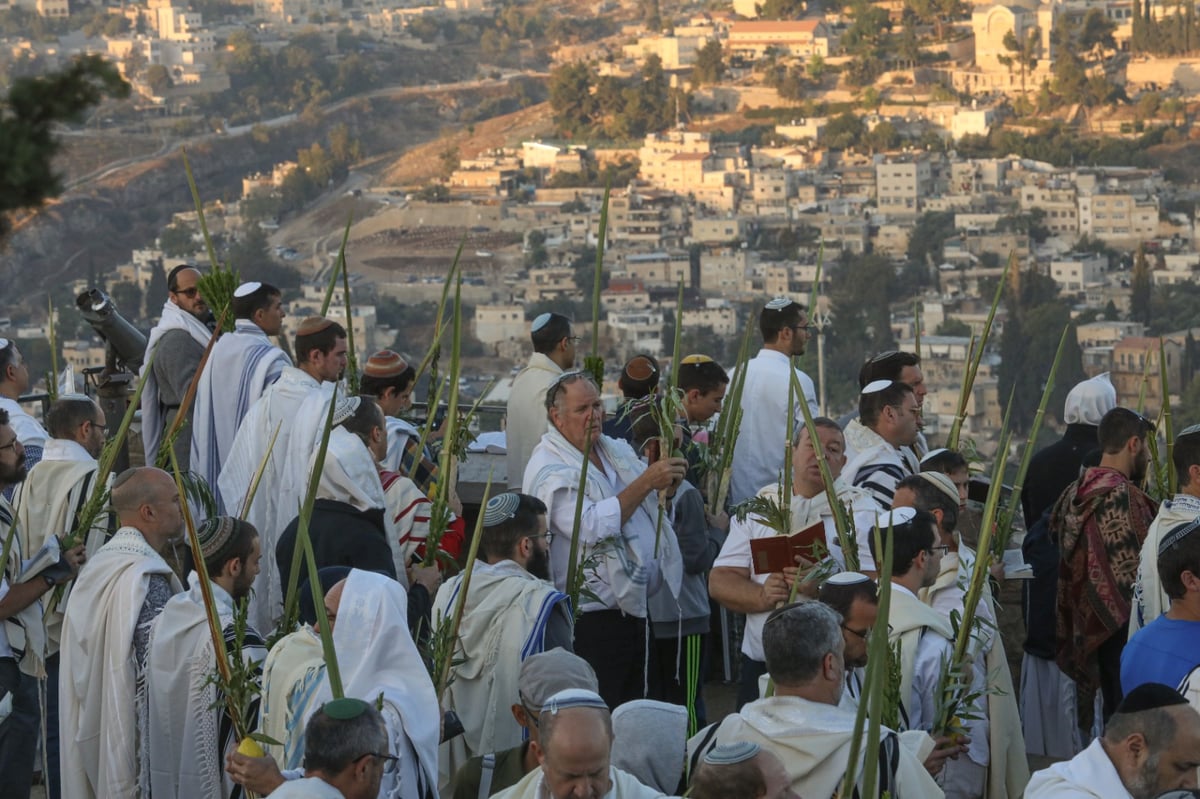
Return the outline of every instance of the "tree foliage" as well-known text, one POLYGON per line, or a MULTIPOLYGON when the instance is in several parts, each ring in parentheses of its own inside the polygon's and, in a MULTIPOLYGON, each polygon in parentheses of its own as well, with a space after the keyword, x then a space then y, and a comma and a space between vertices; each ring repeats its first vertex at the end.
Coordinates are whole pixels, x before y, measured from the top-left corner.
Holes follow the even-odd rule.
POLYGON ((549 99, 559 133, 570 138, 600 137, 621 140, 638 139, 650 132, 662 131, 673 124, 677 110, 687 112, 691 97, 680 90, 670 88, 659 57, 652 54, 646 58, 639 75, 627 81, 611 76, 597 76, 587 64, 577 62, 563 65, 552 70, 549 81, 549 99))
POLYGON ((8 211, 38 207, 61 192, 60 176, 54 172, 52 162, 62 143, 52 135, 55 125, 81 122, 87 109, 99 103, 104 96, 127 97, 130 88, 121 78, 115 66, 98 56, 85 56, 76 59, 63 70, 38 77, 19 79, 13 82, 6 97, 0 103, 0 238, 9 230, 8 211))
POLYGON ((694 86, 719 83, 725 72, 724 53, 721 44, 713 38, 697 51, 696 58, 691 77, 691 81, 694 86))

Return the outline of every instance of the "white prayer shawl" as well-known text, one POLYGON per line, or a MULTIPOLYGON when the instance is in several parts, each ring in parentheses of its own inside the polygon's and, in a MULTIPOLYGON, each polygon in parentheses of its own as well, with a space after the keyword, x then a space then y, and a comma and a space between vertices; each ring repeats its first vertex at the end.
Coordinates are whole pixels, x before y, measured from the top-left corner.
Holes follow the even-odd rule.
MULTIPOLYGON (((837 705, 818 703, 795 696, 776 696, 748 703, 740 712, 725 717, 714 736, 706 729, 689 740, 689 762, 693 761, 698 748, 743 741, 757 743, 780 757, 790 778, 792 790, 803 797, 832 797, 839 790, 847 769, 855 722, 856 712, 837 705)), ((916 731, 896 733, 896 767, 893 781, 887 787, 893 799, 937 799, 944 796, 943 791, 924 768, 923 761, 935 744, 927 733, 916 731)), ((857 780, 862 778, 862 763, 857 766, 857 780)), ((864 728, 861 750, 866 749, 866 732, 864 728)))
POLYGON ((380 477, 384 484, 385 516, 389 545, 392 550, 397 576, 402 582, 406 581, 406 569, 411 563, 416 551, 428 538, 431 502, 412 480, 400 473, 394 472, 385 479, 381 472, 380 477))
POLYGON ((1083 749, 1076 704, 1076 687, 1074 682, 1064 674, 1053 659, 1045 659, 1025 652, 1023 656, 1020 674, 1020 713, 1027 754, 1051 757, 1060 760, 1071 758, 1083 749))
MULTIPOLYGON (((380 574, 354 569, 348 577, 341 598, 333 636, 346 697, 373 701, 382 694, 391 754, 399 757, 398 780, 385 775, 379 796, 389 799, 420 799, 423 787, 436 794, 438 777, 437 756, 441 718, 437 695, 407 627, 407 596, 397 581, 380 574)), ((300 698, 288 737, 289 749, 303 749, 303 727, 318 707, 333 698, 323 669, 320 678, 308 696, 300 698)))
POLYGON ((13 429, 18 441, 25 447, 35 446, 43 447, 50 436, 38 421, 29 415, 19 403, 5 396, 0 396, 0 409, 9 412, 9 424, 13 429))
MULTIPOLYGON (((856 417, 848 422, 843 430, 845 441, 845 448, 844 452, 847 462, 852 461, 859 452, 874 446, 878 443, 878 435, 861 423, 860 418, 856 417)), ((918 432, 917 440, 912 447, 904 446, 899 448, 900 454, 910 471, 915 474, 921 471, 920 460, 929 450, 923 433, 918 432)))
POLYGON ((168 565, 135 528, 122 527, 92 560, 75 581, 73 597, 64 621, 60 671, 59 719, 62 796, 80 799, 141 796, 137 744, 140 735, 139 706, 146 698, 135 696, 136 669, 133 644, 136 623, 147 594, 151 574, 166 575, 176 593, 182 588, 168 565))
MULTIPOLYGON (((610 777, 613 787, 601 799, 659 799, 665 795, 639 782, 636 778, 614 766, 610 766, 610 777)), ((492 799, 554 799, 544 782, 542 768, 536 768, 517 783, 505 790, 493 795, 492 799)))
MULTIPOLYGON (((362 511, 385 507, 384 493, 378 471, 370 452, 358 436, 342 427, 336 427, 331 432, 326 455, 316 494, 316 499, 329 499, 347 503, 362 511)), ((318 453, 314 450, 309 459, 309 475, 314 467, 318 453)))
POLYGON ((1170 608, 1170 601, 1162 587, 1157 565, 1158 550, 1161 543, 1171 529, 1178 525, 1194 521, 1200 516, 1200 498, 1186 494, 1176 494, 1173 499, 1163 502, 1149 528, 1141 549, 1129 623, 1129 639, 1142 628, 1165 613, 1170 608))
MULTIPOLYGON (((201 586, 193 571, 190 589, 169 599, 155 624, 150 638, 147 662, 147 689, 149 712, 148 760, 152 796, 179 799, 225 799, 235 787, 224 770, 225 754, 219 734, 221 717, 226 711, 211 678, 217 666, 201 586)), ((215 582, 212 587, 222 635, 233 622, 235 609, 232 597, 215 582)), ((247 662, 260 662, 267 653, 259 646, 246 646, 242 653, 247 662)))
POLYGON ((186 332, 203 347, 207 347, 213 332, 193 315, 183 310, 168 299, 164 304, 159 322, 150 332, 145 355, 146 362, 142 369, 142 376, 149 370, 141 399, 143 448, 146 463, 154 463, 164 434, 164 423, 167 408, 160 402, 156 376, 153 372, 151 358, 162 336, 169 330, 178 329, 186 332))
MULTIPOLYGON (((986 586, 976 611, 984 621, 980 629, 983 640, 973 639, 975 680, 971 690, 986 697, 987 704, 980 719, 965 721, 971 740, 968 751, 969 758, 978 765, 989 766, 987 796, 993 799, 1020 797, 1029 779, 1028 761, 1015 692, 1002 639, 995 634, 996 622, 990 588, 986 586)), ((949 619, 951 611, 962 612, 965 592, 977 555, 959 540, 959 551, 943 556, 940 575, 933 586, 920 592, 922 600, 949 619)))
POLYGON ((914 727, 929 723, 933 720, 921 718, 920 708, 922 704, 931 704, 934 698, 924 697, 925 703, 918 702, 914 694, 914 684, 918 669, 917 661, 920 654, 927 654, 930 641, 926 643, 926 653, 920 652, 926 631, 947 641, 953 641, 954 633, 949 620, 937 611, 920 601, 918 597, 893 582, 889 615, 886 621, 889 631, 889 644, 894 645, 897 639, 902 640, 901 659, 901 681, 899 695, 907 708, 909 717, 914 727))
MULTIPOLYGON (((295 411, 291 425, 291 431, 282 449, 278 450, 281 455, 280 495, 278 501, 278 517, 281 523, 280 531, 297 516, 300 507, 305 498, 315 459, 328 416, 330 403, 346 396, 345 388, 340 383, 322 382, 319 391, 310 392, 295 411)), ((333 439, 331 435, 330 451, 327 455, 326 468, 332 455, 333 439)))
MULTIPOLYGON (((657 556, 655 552, 658 509, 656 492, 650 492, 630 518, 614 530, 593 530, 596 504, 608 499, 614 500, 619 492, 618 485, 627 486, 647 469, 627 443, 600 435, 592 449, 607 466, 603 469, 588 463, 579 555, 581 562, 590 556, 599 560, 594 569, 587 568, 586 584, 603 601, 583 603, 583 611, 605 609, 604 601, 611 599, 613 606, 637 618, 647 618, 649 589, 655 567, 672 596, 678 598, 683 578, 682 556, 669 516, 664 517, 657 556), (607 469, 615 470, 618 483, 614 482, 607 469)), ((546 504, 554 535, 551 556, 551 575, 556 587, 564 592, 572 533, 570 528, 552 522, 568 505, 573 516, 584 455, 554 428, 545 433, 530 458, 525 474, 524 493, 535 495, 546 504)))
POLYGON ((507 403, 506 424, 506 453, 507 475, 510 491, 520 491, 527 465, 542 436, 549 428, 545 403, 545 397, 549 386, 564 370, 544 354, 535 352, 531 355, 527 365, 514 379, 507 403))
MULTIPOLYGON (((543 652, 546 626, 558 603, 569 600, 551 584, 534 576, 510 559, 493 565, 477 560, 473 563, 471 583, 459 631, 459 646, 455 657, 463 661, 452 669, 452 678, 445 699, 445 709, 457 711, 466 731, 442 746, 439 764, 443 783, 447 782, 470 757, 509 749, 523 742, 523 730, 508 711, 517 695, 519 670, 526 657, 543 652)), ((434 628, 453 614, 462 585, 463 575, 455 575, 441 586, 431 609, 434 628)))
MULTIPOLYGON (((271 343, 262 329, 249 320, 236 320, 234 331, 223 335, 213 347, 200 379, 193 407, 191 469, 206 479, 218 495, 218 501, 224 507, 218 484, 220 470, 232 447, 237 430, 250 408, 291 362, 286 353, 271 343)), ((242 497, 230 497, 229 502, 238 503, 242 497)))
MULTIPOLYGON (((325 668, 322 645, 317 633, 307 625, 282 638, 271 648, 263 664, 261 698, 258 731, 275 740, 286 744, 289 730, 304 727, 294 719, 297 709, 303 705, 298 696, 304 685, 314 685, 325 668)), ((288 760, 285 748, 263 743, 264 750, 276 759, 282 768, 291 769, 300 767, 300 756, 293 761, 288 760)))
POLYGON ((1133 799, 1102 746, 1101 739, 1096 739, 1084 750, 1069 761, 1057 763, 1032 775, 1024 795, 1026 799, 1133 799))
POLYGON ((421 433, 416 427, 406 420, 389 416, 385 418, 386 423, 388 447, 386 455, 381 464, 383 469, 401 474, 405 474, 402 462, 403 457, 409 438, 414 438, 419 442, 421 433))
MULTIPOLYGON (((813 416, 820 415, 814 384, 810 377, 794 366, 791 358, 775 350, 763 349, 748 363, 742 398, 744 411, 731 466, 730 503, 737 504, 752 496, 763 486, 775 481, 784 462, 787 445, 787 420, 791 373, 794 369, 804 396, 796 398, 797 402, 806 400, 813 416)), ((805 420, 798 404, 794 410, 796 423, 802 426, 805 420)))
POLYGON ((905 476, 913 474, 914 470, 902 455, 901 450, 889 443, 874 431, 864 427, 862 431, 863 445, 853 457, 848 459, 842 470, 842 475, 847 481, 868 491, 882 510, 890 510, 896 483, 905 476))
MULTIPOLYGON (((20 651, 24 651, 19 664, 22 671, 38 678, 44 677, 44 660, 40 654, 45 648, 45 628, 43 618, 43 599, 39 598, 22 610, 0 623, 0 657, 15 657, 20 651)), ((0 574, 0 601, 5 596, 27 565, 22 544, 23 533, 18 529, 13 536, 7 563, 4 572, 0 574)), ((0 493, 0 552, 8 541, 8 535, 14 524, 19 527, 15 512, 7 499, 0 493)))
POLYGON ((261 569, 254 582, 254 590, 250 600, 249 623, 258 630, 272 630, 281 611, 282 592, 279 572, 273 554, 280 535, 297 512, 279 504, 288 465, 285 460, 289 440, 296 427, 297 410, 309 395, 320 390, 322 384, 300 369, 287 365, 278 379, 249 410, 237 432, 233 444, 221 470, 218 484, 228 512, 249 521, 259 532, 262 550, 269 555, 262 558, 261 569), (274 436, 275 443, 249 510, 243 510, 242 504, 274 436))
MULTIPOLYGON (((25 553, 36 553, 51 535, 62 536, 74 530, 76 514, 89 499, 99 463, 75 441, 49 438, 43 451, 43 458, 30 472, 14 496, 22 547, 25 553)), ((44 676, 44 659, 59 651, 63 616, 71 594, 69 583, 57 608, 45 614, 46 641, 40 652, 29 646, 21 667, 34 676, 44 676)), ((108 529, 109 513, 100 513, 84 542, 89 558, 94 557, 103 543, 108 529)))

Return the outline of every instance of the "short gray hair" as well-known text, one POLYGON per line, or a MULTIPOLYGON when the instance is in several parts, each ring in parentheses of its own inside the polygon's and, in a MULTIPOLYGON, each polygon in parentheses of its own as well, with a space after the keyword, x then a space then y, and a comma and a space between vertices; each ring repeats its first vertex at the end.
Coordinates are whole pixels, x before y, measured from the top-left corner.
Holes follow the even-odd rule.
POLYGON ((306 725, 303 765, 307 772, 319 771, 329 775, 339 774, 354 761, 369 753, 378 754, 387 753, 389 744, 387 731, 382 716, 371 703, 367 702, 362 714, 350 719, 336 719, 326 714, 323 707, 313 714, 306 725))
POLYGON ((591 374, 583 370, 569 370, 561 374, 552 381, 547 389, 544 405, 548 416, 551 409, 557 405, 559 399, 565 391, 566 386, 584 379, 599 391, 591 374))
POLYGON ((819 675, 825 656, 832 652, 841 653, 844 649, 844 641, 841 630, 841 619, 837 612, 821 602, 806 600, 779 608, 771 614, 764 625, 762 634, 767 670, 774 682, 780 685, 803 685, 819 675))

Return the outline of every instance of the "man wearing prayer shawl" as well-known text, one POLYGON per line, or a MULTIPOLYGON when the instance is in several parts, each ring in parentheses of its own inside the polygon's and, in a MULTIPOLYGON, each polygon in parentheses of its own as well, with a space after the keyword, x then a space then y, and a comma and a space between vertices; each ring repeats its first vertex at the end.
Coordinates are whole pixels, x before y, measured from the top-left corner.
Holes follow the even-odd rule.
MULTIPOLYGON (((971 689, 979 698, 972 708, 974 718, 964 719, 964 725, 970 738, 967 755, 948 762, 941 783, 948 797, 1019 797, 1030 777, 1010 671, 1001 638, 995 634, 997 627, 990 588, 986 586, 976 610, 980 622, 972 639, 973 681, 971 689)), ((954 613, 963 614, 965 593, 977 555, 963 543, 956 530, 959 507, 959 492, 949 477, 939 472, 922 472, 904 479, 898 486, 894 500, 896 508, 908 507, 931 513, 937 521, 939 545, 949 548, 940 563, 940 570, 934 583, 918 593, 920 599, 949 620, 954 613)))
POLYGON ((78 799, 149 796, 149 776, 146 760, 149 726, 144 675, 151 626, 170 597, 183 589, 160 553, 182 531, 181 499, 171 476, 155 468, 134 468, 120 474, 113 483, 112 503, 122 526, 75 581, 63 624, 59 719, 63 796, 78 799))
POLYGON ((256 629, 271 630, 281 612, 281 583, 272 555, 281 531, 296 514, 296 507, 281 504, 284 483, 298 482, 304 491, 307 487, 307 473, 302 471, 313 451, 308 446, 313 430, 322 431, 329 401, 347 362, 346 332, 339 324, 323 317, 308 317, 300 325, 294 338, 298 367, 285 366, 279 378, 250 409, 238 430, 229 455, 220 473, 219 487, 229 510, 252 524, 259 532, 262 548, 267 554, 250 600, 250 621, 256 629), (305 438, 304 461, 297 465, 288 461, 289 443, 295 432, 305 438), (269 449, 270 456, 249 510, 241 507, 269 449), (306 403, 307 398, 316 396, 320 402, 306 403), (299 413, 302 406, 310 409, 306 416, 299 413))
MULTIPOLYGON (((163 435, 174 423, 213 333, 209 326, 213 317, 198 287, 200 273, 196 268, 180 264, 170 271, 167 278, 169 296, 164 303, 159 322, 150 330, 143 373, 149 370, 142 396, 142 434, 145 463, 155 464, 163 435)), ((190 462, 190 429, 184 428, 175 439, 174 450, 181 469, 188 470, 190 462)), ((188 409, 187 418, 191 421, 193 407, 188 409)))
POLYGON ((0 553, 0 650, 0 698, 8 700, 9 712, 0 722, 0 786, 13 796, 28 796, 32 782, 40 713, 35 665, 27 663, 29 651, 44 646, 43 602, 48 592, 71 578, 86 559, 82 544, 63 553, 72 571, 55 579, 44 572, 29 574, 22 544, 24 537, 12 508, 2 492, 26 479, 25 453, 16 433, 9 424, 7 412, 0 408, 0 553))
MULTIPOLYGON (((407 627, 406 594, 398 582, 383 575, 356 569, 325 598, 334 613, 333 638, 345 695, 383 701, 381 711, 389 733, 386 754, 399 760, 385 772, 379 796, 409 799, 429 799, 437 795, 437 751, 442 717, 434 688, 407 627)), ((285 751, 289 753, 305 751, 304 727, 311 715, 332 698, 325 668, 310 671, 295 691, 285 751)), ((294 755, 287 758, 289 764, 295 760, 294 755)))
POLYGON ((28 471, 41 459, 44 445, 49 436, 44 428, 24 410, 18 400, 30 387, 29 368, 15 341, 0 337, 0 409, 7 412, 10 426, 16 434, 25 452, 25 466, 28 471))
POLYGON ((1194 790, 1197 785, 1197 769, 1200 765, 1200 716, 1178 692, 1162 684, 1146 683, 1131 691, 1123 700, 1107 723, 1104 733, 1071 760, 1057 763, 1044 770, 1034 773, 1025 792, 1026 799, 1154 799, 1174 789, 1194 790))
POLYGON ((1091 468, 1065 490, 1051 512, 1049 531, 1058 544, 1060 559, 1057 599, 1057 663, 1064 673, 1078 683, 1080 729, 1090 729, 1094 693, 1099 689, 1104 701, 1104 718, 1108 717, 1120 701, 1120 655, 1125 644, 1140 550, 1157 509, 1155 502, 1137 487, 1145 477, 1150 455, 1145 440, 1154 426, 1137 413, 1118 406, 1102 418, 1098 437, 1103 452, 1099 467, 1091 468))
MULTIPOLYGON (((53 403, 45 418, 52 438, 46 441, 42 459, 29 473, 13 498, 18 516, 22 551, 35 554, 52 536, 64 536, 77 530, 80 512, 91 496, 107 428, 104 412, 92 399, 81 395, 65 395, 53 403)), ((44 648, 28 647, 24 664, 28 672, 46 679, 45 712, 48 774, 46 778, 51 797, 59 796, 58 751, 58 703, 59 657, 63 612, 70 599, 70 587, 68 583, 54 611, 47 607, 45 615, 46 635, 44 648)), ((115 526, 110 513, 101 512, 84 539, 87 555, 94 556, 115 526)))
POLYGON ((278 799, 375 799, 380 795, 384 777, 395 761, 387 754, 388 738, 383 718, 370 704, 360 699, 344 698, 327 702, 311 718, 306 729, 307 746, 304 754, 305 776, 285 783, 269 795, 278 799))
POLYGON ((1130 616, 1129 637, 1167 612, 1170 607, 1170 599, 1162 585, 1157 564, 1159 549, 1168 532, 1178 525, 1188 523, 1200 518, 1200 425, 1193 425, 1182 431, 1176 438, 1173 450, 1174 467, 1178 478, 1178 491, 1173 498, 1162 503, 1154 520, 1149 529, 1141 550, 1133 596, 1133 609, 1130 616))
POLYGON ((649 652, 647 645, 648 598, 664 584, 673 596, 679 596, 683 569, 678 543, 669 524, 664 523, 657 539, 658 493, 673 491, 683 479, 687 462, 681 458, 663 458, 647 467, 626 443, 601 435, 604 410, 595 384, 584 372, 568 372, 549 386, 544 403, 550 426, 533 452, 524 475, 525 493, 534 495, 546 505, 550 533, 551 575, 556 588, 566 594, 569 557, 585 447, 588 457, 577 555, 584 564, 584 582, 595 598, 585 601, 575 629, 575 651, 596 669, 601 695, 613 705, 645 696, 649 652))
MULTIPOLYGON (((845 682, 841 619, 833 609, 817 601, 801 601, 776 610, 764 626, 763 639, 769 673, 776 687, 774 696, 753 701, 718 724, 701 731, 688 742, 689 762, 694 767, 712 747, 743 741, 756 743, 780 757, 788 772, 792 790, 803 797, 829 797, 837 795, 844 779, 854 735, 856 712, 839 706, 845 682)), ((928 733, 914 730, 898 733, 883 727, 881 733, 878 770, 880 793, 887 791, 893 799, 940 799, 944 793, 921 763, 935 746, 928 733)), ((863 763, 852 764, 857 780, 861 781, 863 763)), ((864 728, 860 756, 865 757, 867 732, 864 728)))
POLYGON ((540 733, 538 741, 530 744, 542 766, 528 774, 518 783, 495 795, 495 799, 567 799, 578 796, 599 797, 603 799, 657 799, 664 794, 639 782, 634 776, 612 765, 613 726, 608 707, 599 695, 589 690, 569 689, 553 695, 540 710, 538 721, 540 733))
POLYGON ((1069 759, 1082 748, 1077 720, 1075 684, 1056 664, 1056 616, 1043 611, 1057 601, 1059 551, 1048 531, 1049 512, 1066 487, 1076 480, 1084 467, 1098 465, 1100 458, 1098 431, 1101 418, 1116 405, 1116 392, 1105 373, 1075 385, 1067 395, 1062 419, 1067 425, 1063 438, 1032 456, 1021 497, 1027 532, 1022 548, 1025 559, 1033 568, 1034 576, 1023 588, 1027 631, 1020 675, 1020 708, 1027 750, 1030 755, 1069 759))
MULTIPOLYGON (((353 397, 339 401, 334 416, 335 426, 331 432, 308 530, 317 567, 342 566, 378 571, 396 579, 393 553, 388 540, 384 516, 384 497, 374 459, 362 438, 378 426, 380 410, 370 397, 353 397)), ((282 532, 274 552, 283 590, 289 586, 300 519, 296 515, 282 532)), ((310 455, 310 470, 315 467, 317 451, 310 455)))
MULTIPOLYGON (((291 363, 290 358, 267 338, 279 334, 285 314, 282 307, 280 290, 268 284, 252 282, 238 286, 231 301, 231 311, 235 318, 235 328, 216 342, 200 378, 193 408, 193 422, 191 434, 191 469, 207 480, 222 507, 225 500, 220 494, 218 481, 221 468, 230 452, 239 426, 251 407, 291 363)), ((228 501, 236 504, 242 497, 230 497, 228 501)))
POLYGON ((911 387, 899 381, 881 381, 870 383, 861 390, 859 401, 859 410, 862 427, 858 435, 857 450, 853 456, 848 458, 843 471, 848 481, 870 493, 882 511, 890 510, 896 483, 916 470, 904 454, 905 449, 914 445, 919 429, 921 408, 911 387))
MULTIPOLYGON (((521 744, 523 729, 507 711, 518 690, 518 676, 524 659, 555 647, 572 649, 572 621, 567 596, 549 583, 549 549, 545 505, 535 497, 505 492, 492 497, 484 510, 480 557, 471 566, 471 580, 459 631, 459 646, 445 698, 446 708, 457 712, 466 732, 445 743, 439 760, 444 784, 472 756, 508 749, 521 744)), ((433 605, 432 618, 435 626, 451 618, 463 587, 464 575, 455 575, 442 586, 433 605)))
MULTIPOLYGON (((222 693, 212 679, 217 664, 199 573, 191 572, 189 591, 176 595, 166 604, 151 633, 147 669, 147 687, 150 727, 148 757, 152 795, 188 799, 238 799, 243 791, 224 774, 225 755, 240 743, 222 693)), ((234 658, 239 642, 234 624, 235 606, 247 597, 258 571, 261 554, 258 532, 246 521, 220 516, 207 519, 197 532, 227 653, 234 658)), ((252 627, 246 627, 240 644, 242 657, 248 664, 257 664, 267 656, 261 637, 252 627)), ((251 717, 240 720, 245 729, 253 729, 256 700, 246 709, 251 717)))
POLYGON ((531 338, 534 350, 526 366, 514 378, 507 404, 506 425, 506 457, 509 488, 513 491, 521 491, 526 467, 533 451, 547 429, 547 421, 543 412, 547 388, 566 370, 574 367, 578 338, 572 335, 571 323, 566 317, 556 313, 543 313, 533 320, 531 327, 531 338))

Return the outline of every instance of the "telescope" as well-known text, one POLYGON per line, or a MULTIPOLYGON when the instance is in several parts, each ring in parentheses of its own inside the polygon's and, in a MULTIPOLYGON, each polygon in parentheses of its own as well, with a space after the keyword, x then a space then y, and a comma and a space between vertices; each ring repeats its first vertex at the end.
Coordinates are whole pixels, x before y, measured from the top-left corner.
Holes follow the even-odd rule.
POLYGON ((111 298, 102 290, 93 288, 78 295, 76 304, 82 316, 106 343, 106 360, 105 371, 111 374, 127 371, 136 375, 143 364, 147 342, 146 337, 120 314, 111 298))

